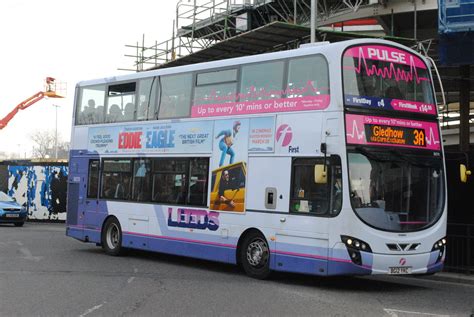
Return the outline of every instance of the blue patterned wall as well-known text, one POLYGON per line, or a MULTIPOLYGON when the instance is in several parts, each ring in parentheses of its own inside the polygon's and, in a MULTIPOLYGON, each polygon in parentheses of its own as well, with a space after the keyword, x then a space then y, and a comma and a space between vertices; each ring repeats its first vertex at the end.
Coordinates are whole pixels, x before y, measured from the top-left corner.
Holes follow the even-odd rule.
POLYGON ((67 180, 68 170, 68 166, 28 166, 8 165, 8 194, 16 199, 18 203, 27 208, 30 219, 51 220, 66 220, 66 214, 67 180))

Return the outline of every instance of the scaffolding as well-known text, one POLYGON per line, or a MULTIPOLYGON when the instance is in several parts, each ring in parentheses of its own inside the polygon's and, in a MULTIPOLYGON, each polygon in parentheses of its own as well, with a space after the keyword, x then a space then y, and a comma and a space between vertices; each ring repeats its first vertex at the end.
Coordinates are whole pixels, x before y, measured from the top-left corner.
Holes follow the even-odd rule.
MULTIPOLYGON (((257 29, 274 22, 280 22, 307 27, 310 23, 310 0, 196 0, 185 2, 179 0, 176 6, 175 18, 173 22, 173 30, 171 38, 162 42, 155 42, 151 44, 145 41, 145 35, 133 45, 129 44, 125 47, 133 53, 124 55, 134 59, 133 69, 121 69, 126 70, 141 71, 153 68, 210 47, 218 43, 235 37, 243 33, 257 29)), ((351 14, 358 11, 362 6, 373 7, 379 1, 369 0, 319 0, 317 12, 318 25, 327 24, 328 19, 336 17, 343 22, 351 14)))

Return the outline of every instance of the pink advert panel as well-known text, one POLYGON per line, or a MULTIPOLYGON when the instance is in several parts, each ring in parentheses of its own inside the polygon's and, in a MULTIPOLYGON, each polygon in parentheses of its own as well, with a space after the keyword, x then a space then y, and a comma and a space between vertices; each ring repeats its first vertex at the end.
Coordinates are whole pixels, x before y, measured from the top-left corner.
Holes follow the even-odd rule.
POLYGON ((403 147, 433 150, 439 151, 441 147, 440 137, 437 123, 404 119, 381 117, 347 114, 346 117, 346 139, 348 144, 372 145, 375 146, 403 147), (425 132, 426 147, 409 145, 385 144, 372 143, 367 141, 365 130, 365 125, 378 125, 390 127, 399 127, 417 129, 423 129, 425 132))
POLYGON ((405 82, 409 83, 414 82, 418 85, 425 81, 430 82, 430 78, 419 75, 417 69, 426 69, 426 66, 420 58, 404 51, 388 47, 380 46, 361 46, 359 47, 353 47, 345 52, 344 57, 353 57, 358 59, 357 65, 352 69, 358 74, 363 73, 369 77, 374 76, 382 78, 386 78, 393 79, 397 82, 405 82), (386 62, 390 64, 375 65, 371 65, 367 63, 367 60, 376 60, 386 62), (406 65, 410 66, 409 71, 397 67, 396 64, 406 65))
POLYGON ((427 68, 425 64, 422 59, 415 55, 403 50, 394 47, 379 45, 366 45, 362 46, 356 46, 349 49, 344 52, 344 57, 353 57, 361 59, 377 60, 381 61, 407 65, 425 69, 427 68))
POLYGON ((227 116, 265 113, 298 111, 319 110, 326 109, 329 105, 330 99, 330 95, 318 95, 316 96, 310 96, 294 98, 286 98, 265 100, 261 100, 241 102, 236 102, 217 104, 194 105, 191 111, 191 115, 193 118, 200 117, 208 117, 227 116))

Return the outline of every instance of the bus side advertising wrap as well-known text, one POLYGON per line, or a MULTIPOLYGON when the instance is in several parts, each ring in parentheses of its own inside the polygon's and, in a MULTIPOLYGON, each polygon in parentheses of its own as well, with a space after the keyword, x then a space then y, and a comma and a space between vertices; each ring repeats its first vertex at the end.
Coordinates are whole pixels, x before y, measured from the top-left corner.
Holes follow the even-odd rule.
MULTIPOLYGON (((175 122, 177 123, 132 125, 99 127, 93 127, 89 129, 88 140, 88 150, 100 154, 147 153, 167 153, 171 154, 202 153, 211 153, 213 149, 219 151, 219 143, 213 145, 213 125, 206 122, 175 122)), ((241 149, 241 153, 254 152, 274 152, 275 134, 275 116, 253 118, 241 121, 246 130, 242 130, 237 139, 245 140, 245 152, 241 149)), ((233 147, 229 147, 229 152, 233 152, 237 145, 233 145, 233 147)), ((233 131, 229 127, 227 130, 233 131)))
POLYGON ((136 153, 201 153, 208 153, 212 151, 212 126, 204 122, 185 122, 181 123, 149 124, 90 128, 88 140, 88 150, 103 154, 136 153))
POLYGON ((438 130, 437 123, 404 119, 359 115, 348 114, 346 117, 346 139, 348 144, 404 147, 415 148, 439 151, 441 146, 440 138, 438 130))
POLYGON ((245 212, 245 200, 248 152, 249 129, 250 123, 250 119, 240 119, 238 120, 220 120, 214 122, 214 133, 213 137, 214 147, 211 160, 212 177, 211 182, 211 186, 210 209, 217 211, 240 212, 245 212))
POLYGON ((316 96, 310 96, 291 98, 287 98, 236 102, 217 104, 211 104, 193 105, 191 112, 191 117, 213 117, 235 115, 243 115, 265 113, 272 113, 297 111, 320 110, 326 109, 329 105, 330 99, 330 95, 318 95, 316 96))

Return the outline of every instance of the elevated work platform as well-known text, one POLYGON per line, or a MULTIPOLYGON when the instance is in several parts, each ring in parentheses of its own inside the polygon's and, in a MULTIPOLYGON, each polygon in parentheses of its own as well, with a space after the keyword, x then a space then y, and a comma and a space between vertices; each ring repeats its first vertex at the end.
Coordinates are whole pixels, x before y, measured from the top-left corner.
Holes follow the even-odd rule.
POLYGON ((44 91, 40 91, 34 94, 21 102, 10 111, 5 117, 0 119, 0 130, 6 127, 10 121, 14 118, 19 111, 24 110, 46 97, 51 98, 64 98, 66 95, 66 83, 62 82, 58 83, 54 78, 50 77, 46 77, 44 84, 44 91))

